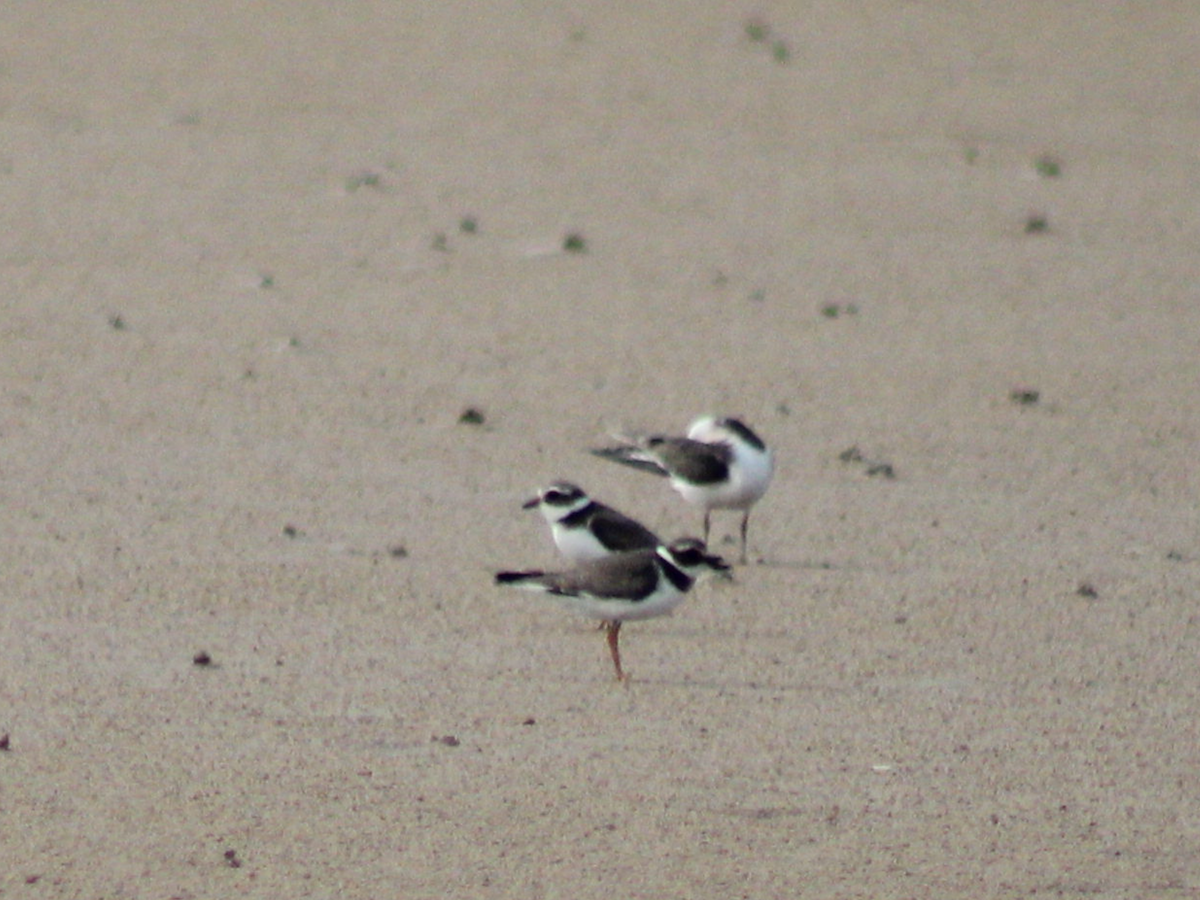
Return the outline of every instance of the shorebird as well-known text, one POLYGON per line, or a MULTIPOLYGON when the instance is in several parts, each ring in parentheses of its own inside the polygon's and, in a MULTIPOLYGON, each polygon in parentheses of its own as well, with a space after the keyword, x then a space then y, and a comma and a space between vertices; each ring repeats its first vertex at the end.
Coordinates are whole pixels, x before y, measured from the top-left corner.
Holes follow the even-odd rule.
POLYGON ((672 486, 685 500, 704 510, 704 541, 709 539, 712 510, 717 509, 737 509, 743 511, 741 526, 741 564, 747 563, 747 533, 750 510, 766 491, 772 479, 774 468, 773 454, 757 434, 738 419, 706 416, 694 420, 685 437, 614 435, 622 444, 616 447, 592 449, 594 455, 669 478, 672 486))
POLYGON ((564 557, 573 562, 581 562, 605 557, 614 553, 654 548, 663 543, 655 534, 635 520, 606 505, 593 500, 577 485, 564 481, 554 481, 522 505, 526 509, 538 509, 549 524, 555 544, 564 557))
POLYGON ((704 543, 694 538, 681 538, 665 546, 621 553, 580 563, 571 569, 554 572, 535 570, 497 572, 495 583, 544 592, 554 596, 566 609, 603 622, 617 681, 625 681, 627 677, 622 668, 619 649, 619 632, 624 621, 650 618, 670 613, 683 599, 699 575, 709 572, 726 572, 730 567, 719 557, 708 553, 704 543))

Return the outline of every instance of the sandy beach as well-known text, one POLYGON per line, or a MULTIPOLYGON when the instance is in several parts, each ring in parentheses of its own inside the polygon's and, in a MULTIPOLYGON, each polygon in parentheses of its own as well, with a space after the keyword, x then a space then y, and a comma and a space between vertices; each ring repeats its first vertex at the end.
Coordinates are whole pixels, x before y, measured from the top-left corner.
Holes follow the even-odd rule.
MULTIPOLYGON (((858 898, 1200 898, 1200 545, 1199 10, 1193 3, 884 2, 419 5, 371 0, 250 4, 64 0, 10 4, 0 36, 0 566, 0 898, 858 898), (728 582, 702 583, 671 617, 628 624, 620 640, 630 684, 616 684, 601 633, 543 598, 493 586, 496 569, 560 564, 541 517, 520 507, 539 486, 564 477, 668 536, 699 533, 702 517, 659 480, 588 455, 615 428, 677 431, 702 412, 741 416, 775 448, 777 478, 750 521, 751 560, 728 582)), ((735 558, 738 515, 718 513, 711 548, 735 558)))

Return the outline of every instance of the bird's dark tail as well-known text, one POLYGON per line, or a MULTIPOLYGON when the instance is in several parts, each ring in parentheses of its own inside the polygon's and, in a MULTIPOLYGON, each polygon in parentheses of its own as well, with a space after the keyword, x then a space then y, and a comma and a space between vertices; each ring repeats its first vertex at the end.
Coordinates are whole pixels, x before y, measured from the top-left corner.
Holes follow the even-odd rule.
POLYGON ((495 582, 498 584, 519 584, 523 582, 538 578, 544 575, 544 572, 539 570, 529 570, 527 571, 502 571, 495 574, 495 582))
POLYGON ((644 471, 650 472, 664 477, 668 475, 667 470, 658 462, 639 448, 631 446, 621 446, 608 448, 593 448, 588 451, 593 455, 644 471))

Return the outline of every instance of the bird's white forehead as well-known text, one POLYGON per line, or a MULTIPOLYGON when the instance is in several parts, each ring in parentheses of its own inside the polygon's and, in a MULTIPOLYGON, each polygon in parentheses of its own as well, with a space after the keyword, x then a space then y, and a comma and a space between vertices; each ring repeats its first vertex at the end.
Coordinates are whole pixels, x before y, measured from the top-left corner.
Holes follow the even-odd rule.
POLYGON ((693 440, 704 441, 710 441, 716 438, 722 438, 728 436, 729 430, 720 425, 716 417, 709 415, 705 415, 694 420, 689 427, 687 437, 693 440))

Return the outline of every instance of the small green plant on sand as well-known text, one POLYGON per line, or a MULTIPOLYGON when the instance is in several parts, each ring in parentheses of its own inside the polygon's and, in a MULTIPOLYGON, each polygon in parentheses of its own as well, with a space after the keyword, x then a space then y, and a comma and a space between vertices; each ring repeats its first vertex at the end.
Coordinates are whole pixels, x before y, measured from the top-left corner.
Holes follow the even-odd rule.
POLYGON ((1046 178, 1058 178, 1062 173, 1062 166, 1060 161, 1056 158, 1050 155, 1042 155, 1034 162, 1035 170, 1039 176, 1046 178))

